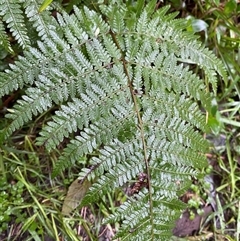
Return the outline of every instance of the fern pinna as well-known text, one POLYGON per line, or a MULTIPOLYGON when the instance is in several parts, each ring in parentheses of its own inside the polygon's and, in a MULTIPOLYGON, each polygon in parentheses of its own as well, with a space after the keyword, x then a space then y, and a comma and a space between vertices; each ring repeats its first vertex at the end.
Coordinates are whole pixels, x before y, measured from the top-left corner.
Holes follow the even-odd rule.
POLYGON ((100 5, 100 14, 85 7, 82 9, 74 8, 74 13, 70 15, 64 12, 57 15, 58 25, 39 35, 42 39, 36 48, 29 47, 14 65, 8 70, 0 75, 0 91, 1 97, 16 89, 28 85, 22 98, 6 116, 11 119, 11 124, 4 130, 5 138, 35 117, 55 106, 56 110, 49 122, 43 126, 37 141, 38 145, 45 145, 49 151, 57 146, 72 133, 79 132, 70 142, 64 150, 56 165, 53 176, 68 167, 79 165, 87 154, 90 159, 91 169, 82 169, 82 178, 95 179, 94 183, 80 205, 86 205, 97 200, 108 191, 121 186, 136 178, 141 173, 147 174, 147 187, 145 187, 119 207, 117 212, 109 217, 106 222, 119 221, 123 219, 121 228, 116 237, 121 237, 121 240, 168 240, 175 221, 184 206, 178 198, 191 182, 191 176, 197 176, 200 170, 207 165, 204 153, 208 150, 208 143, 201 135, 209 129, 200 106, 209 111, 211 107, 212 96, 207 91, 203 80, 187 68, 189 63, 197 65, 202 69, 205 81, 211 83, 212 89, 216 90, 217 74, 225 76, 224 68, 218 59, 198 42, 192 33, 184 31, 186 24, 185 20, 175 19, 177 13, 167 14, 168 6, 155 11, 155 1, 151 1, 139 14, 130 10, 121 1, 108 5, 100 5))

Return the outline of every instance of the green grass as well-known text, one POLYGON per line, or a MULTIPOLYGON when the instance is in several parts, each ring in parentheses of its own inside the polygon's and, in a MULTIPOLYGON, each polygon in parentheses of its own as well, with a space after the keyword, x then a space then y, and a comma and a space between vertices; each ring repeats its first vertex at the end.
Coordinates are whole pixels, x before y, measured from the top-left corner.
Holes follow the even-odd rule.
MULTIPOLYGON (((93 207, 74 210, 70 217, 65 217, 61 214, 61 210, 64 198, 66 196, 67 188, 73 180, 77 178, 77 174, 70 170, 56 178, 51 179, 51 172, 58 153, 47 154, 42 152, 27 135, 22 139, 23 135, 21 135, 15 144, 15 148, 11 147, 1 152, 1 164, 2 182, 0 182, 1 192, 7 193, 1 196, 2 210, 0 207, 0 218, 5 214, 0 223, 0 227, 2 235, 7 240, 12 240, 13 236, 17 240, 44 240, 48 237, 52 237, 52 240, 83 240, 80 236, 87 237, 91 240, 98 240, 98 236, 104 232, 102 222, 103 218, 114 212, 115 206, 115 202, 121 202, 123 196, 119 193, 114 192, 109 194, 102 202, 93 207)), ((106 231, 114 228, 111 226, 105 226, 106 231)))

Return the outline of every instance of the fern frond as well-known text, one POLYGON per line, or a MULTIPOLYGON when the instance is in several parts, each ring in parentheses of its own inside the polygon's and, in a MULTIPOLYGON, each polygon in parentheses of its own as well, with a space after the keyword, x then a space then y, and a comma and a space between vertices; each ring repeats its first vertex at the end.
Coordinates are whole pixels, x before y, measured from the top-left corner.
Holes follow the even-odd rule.
POLYGON ((43 40, 50 36, 50 31, 56 31, 56 22, 54 18, 52 18, 49 11, 43 11, 40 13, 39 14, 39 9, 41 2, 34 0, 28 1, 30 0, 26 0, 25 2, 24 0, 23 6, 25 10, 26 17, 30 20, 29 21, 33 23, 32 27, 35 28, 38 33, 39 37, 43 40))
POLYGON ((57 16, 58 24, 55 29, 46 29, 38 19, 32 19, 39 28, 39 35, 44 40, 38 42, 37 48, 29 48, 20 59, 5 72, 1 73, 0 96, 28 84, 25 94, 6 117, 12 119, 7 131, 8 136, 33 118, 55 106, 56 110, 51 119, 43 126, 37 141, 37 145, 44 145, 50 150, 57 147, 66 137, 71 140, 64 150, 53 172, 55 176, 65 168, 85 164, 87 157, 92 168, 82 169, 81 177, 96 180, 82 201, 82 205, 97 201, 99 197, 112 189, 128 185, 141 172, 147 176, 147 187, 140 190, 138 194, 121 207, 108 221, 126 219, 118 236, 123 240, 168 240, 171 234, 173 220, 180 212, 184 205, 178 200, 178 196, 184 193, 191 181, 191 176, 197 176, 207 163, 204 153, 208 148, 208 142, 202 138, 202 133, 209 131, 202 109, 211 110, 212 94, 206 91, 205 81, 192 72, 186 65, 192 63, 199 65, 207 80, 215 87, 217 73, 224 77, 225 71, 223 66, 210 51, 205 49, 191 33, 187 33, 183 28, 187 24, 182 20, 173 19, 177 14, 167 14, 168 6, 154 13, 154 0, 140 13, 135 14, 123 5, 118 9, 118 5, 100 6, 102 14, 97 13, 85 7, 81 10, 75 7, 72 16, 65 13, 57 16), (182 183, 181 187, 175 183, 182 183))
POLYGON ((25 25, 23 12, 21 8, 21 5, 14 0, 0 0, 0 16, 2 16, 2 20, 6 22, 9 29, 13 36, 23 48, 24 49, 30 46, 30 40, 27 33, 27 29, 25 25))
POLYGON ((134 138, 129 141, 124 143, 117 140, 115 140, 109 143, 111 145, 105 146, 105 149, 100 150, 100 154, 98 158, 93 158, 91 163, 98 166, 94 170, 93 177, 99 177, 98 182, 93 184, 91 188, 91 194, 85 196, 82 205, 85 205, 92 202, 96 201, 109 190, 109 187, 114 189, 115 188, 123 186, 127 181, 133 179, 141 172, 143 172, 144 164, 141 160, 143 159, 141 144, 138 140, 134 138), (108 175, 103 175, 104 171, 108 171, 108 175))
POLYGON ((212 88, 216 94, 217 85, 217 81, 216 74, 217 72, 225 81, 227 77, 226 75, 226 71, 220 60, 211 52, 207 49, 202 46, 196 41, 192 41, 190 45, 188 46, 183 46, 182 44, 182 51, 180 60, 183 62, 195 64, 199 65, 205 72, 206 78, 207 76, 207 81, 212 84, 212 88), (205 66, 204 61, 208 61, 208 67, 205 66))
POLYGON ((33 116, 37 116, 36 115, 45 111, 52 106, 52 100, 49 95, 47 95, 42 91, 40 89, 37 91, 30 87, 26 93, 30 96, 25 95, 23 96, 23 100, 18 100, 18 103, 15 109, 5 116, 13 120, 6 130, 6 136, 7 136, 11 135, 14 131, 20 128, 26 123, 31 120, 32 120, 33 116))
POLYGON ((5 73, 1 72, 0 75, 0 95, 1 97, 19 88, 23 88, 24 85, 29 84, 33 84, 33 83, 37 77, 40 72, 40 70, 47 70, 45 69, 44 69, 46 61, 46 57, 38 50, 34 48, 30 48, 29 51, 24 53, 25 57, 23 57, 19 56, 19 60, 14 63, 16 64, 10 64, 10 69, 5 70, 5 73))
MULTIPOLYGON (((45 138, 41 138, 42 142, 46 143, 48 148, 52 148, 63 140, 63 137, 68 137, 69 133, 75 132, 78 129, 82 129, 84 125, 86 128, 89 122, 96 123, 98 122, 100 118, 109 118, 114 115, 114 109, 118 109, 118 113, 123 115, 129 112, 129 108, 131 108, 131 105, 124 105, 125 109, 121 110, 120 106, 123 102, 127 95, 125 93, 124 88, 120 89, 120 81, 117 83, 113 77, 111 82, 107 86, 102 79, 100 79, 98 74, 92 76, 99 80, 97 84, 89 84, 89 89, 85 92, 80 93, 80 99, 74 99, 74 102, 69 104, 68 106, 62 106, 62 111, 56 112, 56 115, 53 120, 46 129, 47 130, 43 129, 42 136, 45 136, 45 138), (52 135, 48 136, 50 132, 52 135)), ((110 78, 107 74, 104 78, 110 78)), ((104 76, 103 72, 101 76, 104 76)))
MULTIPOLYGON (((105 144, 110 142, 116 135, 119 140, 124 140, 127 136, 128 138, 131 136, 131 132, 136 128, 134 123, 131 121, 132 117, 127 114, 129 113, 123 113, 117 108, 115 113, 119 116, 117 119, 113 117, 109 116, 108 119, 102 120, 102 122, 95 122, 94 124, 90 124, 88 128, 86 128, 81 132, 81 136, 76 136, 76 138, 70 142, 57 162, 53 172, 53 177, 57 176, 60 171, 62 171, 68 167, 76 164, 74 163, 79 163, 79 158, 84 156, 84 155, 93 153, 101 144, 105 144)), ((45 139, 44 137, 40 137, 37 144, 44 143, 45 139)), ((43 136, 47 134, 42 133, 43 136)))
MULTIPOLYGON (((137 194, 134 198, 129 198, 126 202, 122 204, 114 215, 111 215, 107 218, 105 220, 106 223, 111 222, 116 222, 125 219, 119 232, 115 237, 123 237, 123 240, 169 240, 169 230, 173 229, 173 222, 184 208, 186 208, 186 205, 180 201, 174 201, 174 206, 172 201, 170 197, 168 200, 164 200, 164 192, 161 193, 160 200, 162 201, 155 201, 154 210, 154 228, 152 231, 151 224, 151 216, 149 216, 149 206, 147 203, 149 198, 148 194, 148 190, 145 189, 137 194)), ((167 197, 167 190, 165 193, 167 197)))

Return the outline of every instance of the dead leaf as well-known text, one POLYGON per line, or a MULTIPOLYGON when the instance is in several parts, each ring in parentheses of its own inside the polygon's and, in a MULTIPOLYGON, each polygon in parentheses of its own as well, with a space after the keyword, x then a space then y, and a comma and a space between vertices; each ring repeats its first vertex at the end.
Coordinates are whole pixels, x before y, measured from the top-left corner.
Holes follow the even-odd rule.
POLYGON ((64 200, 64 202, 62 208, 62 214, 64 215, 68 215, 79 205, 81 201, 84 197, 86 193, 92 184, 86 177, 84 181, 77 179, 70 185, 70 186, 68 190, 67 195, 64 200))
POLYGON ((176 221, 176 224, 174 229, 173 230, 173 234, 178 237, 183 237, 195 235, 199 230, 200 228, 201 222, 206 219, 207 216, 213 211, 211 206, 210 205, 203 207, 203 209, 204 212, 203 215, 198 215, 200 214, 195 213, 195 217, 192 221, 190 218, 190 214, 188 210, 185 210, 181 218, 176 221))

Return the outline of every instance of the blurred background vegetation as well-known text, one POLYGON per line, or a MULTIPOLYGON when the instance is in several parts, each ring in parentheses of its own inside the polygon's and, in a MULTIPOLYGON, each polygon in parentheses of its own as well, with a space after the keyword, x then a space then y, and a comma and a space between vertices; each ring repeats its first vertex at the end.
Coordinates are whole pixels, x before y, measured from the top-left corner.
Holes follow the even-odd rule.
MULTIPOLYGON (((213 128, 213 134, 205 137, 212 142, 212 147, 208 154, 210 175, 203 181, 193 180, 193 184, 188 194, 188 204, 200 213, 204 205, 210 202, 215 210, 200 226, 199 230, 184 238, 175 238, 175 240, 240 240, 240 92, 240 2, 236 0, 168 0, 164 1, 156 1, 156 9, 166 5, 171 5, 170 11, 179 11, 178 17, 185 18, 189 23, 188 31, 193 31, 198 35, 203 44, 213 51, 224 63, 227 71, 228 79, 224 81, 219 79, 216 97, 216 108, 210 117, 213 128)), ((101 224, 102 219, 112 213, 117 205, 125 200, 124 194, 120 191, 109 193, 107 197, 100 203, 92 207, 74 211, 73 218, 60 218, 60 210, 69 185, 75 180, 79 171, 84 166, 80 166, 78 170, 68 170, 55 178, 51 178, 52 169, 62 148, 48 154, 43 147, 37 147, 34 143, 39 127, 51 117, 51 112, 47 112, 34 121, 30 123, 19 131, 0 147, 0 240, 104 240, 114 234, 118 227, 117 223, 113 226, 101 224)), ((6 69, 8 65, 14 62, 23 51, 9 32, 9 37, 11 45, 9 49, 0 46, 0 71, 6 69)), ((46 7, 51 3, 53 16, 59 8, 71 13, 74 5, 81 6, 85 5, 98 11, 98 3, 107 1, 73 0, 53 1, 48 2, 46 7)), ((12 95, 6 96, 0 100, 0 130, 8 124, 8 120, 3 118, 6 108, 11 108, 24 91, 15 91, 12 95)), ((129 0, 125 1, 129 8, 133 8, 138 4, 145 4, 150 1, 139 1, 129 0)), ((194 219, 195 214, 191 213, 190 218, 194 219)), ((32 42, 36 41, 33 33, 32 42)), ((201 73, 194 67, 196 72, 201 73)))

